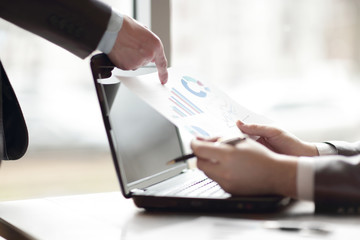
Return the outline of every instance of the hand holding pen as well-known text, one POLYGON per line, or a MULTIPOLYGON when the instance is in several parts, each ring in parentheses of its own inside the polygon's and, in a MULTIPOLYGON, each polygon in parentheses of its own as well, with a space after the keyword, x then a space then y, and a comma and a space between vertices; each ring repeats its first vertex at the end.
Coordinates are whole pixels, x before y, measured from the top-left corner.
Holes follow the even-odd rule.
MULTIPOLYGON (((220 144, 227 144, 233 146, 234 146, 239 143, 245 140, 247 138, 245 137, 237 137, 228 139, 222 141, 220 137, 216 142, 220 144)), ((176 164, 174 163, 184 162, 192 158, 197 156, 193 153, 190 154, 184 155, 167 162, 167 165, 176 164)))

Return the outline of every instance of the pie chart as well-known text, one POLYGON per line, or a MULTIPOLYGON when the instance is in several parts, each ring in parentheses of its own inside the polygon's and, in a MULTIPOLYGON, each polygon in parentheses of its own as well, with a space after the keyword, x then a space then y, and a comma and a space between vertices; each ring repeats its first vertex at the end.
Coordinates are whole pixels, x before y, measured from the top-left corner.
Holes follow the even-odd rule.
POLYGON ((208 92, 210 92, 210 89, 202 84, 201 82, 191 77, 187 76, 183 76, 181 80, 182 85, 191 93, 196 96, 199 97, 204 98, 206 97, 208 92))

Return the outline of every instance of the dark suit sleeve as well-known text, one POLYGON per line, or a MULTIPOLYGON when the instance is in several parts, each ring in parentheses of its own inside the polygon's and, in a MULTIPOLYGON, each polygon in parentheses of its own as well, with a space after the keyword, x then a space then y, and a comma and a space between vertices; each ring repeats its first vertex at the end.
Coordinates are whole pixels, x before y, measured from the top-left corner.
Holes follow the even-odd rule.
POLYGON ((317 212, 353 213, 360 213, 360 146, 359 142, 352 143, 340 142, 326 142, 335 147, 339 155, 333 156, 326 156, 315 159, 315 186, 314 199, 317 212))
POLYGON ((332 145, 336 150, 339 155, 348 156, 353 156, 359 154, 360 154, 360 141, 352 143, 341 141, 329 141, 325 143, 332 145))
POLYGON ((84 58, 88 56, 91 52, 95 50, 99 42, 107 27, 111 14, 111 8, 103 3, 96 0, 0 0, 0 17, 18 26, 36 34, 66 49, 79 57, 84 58))

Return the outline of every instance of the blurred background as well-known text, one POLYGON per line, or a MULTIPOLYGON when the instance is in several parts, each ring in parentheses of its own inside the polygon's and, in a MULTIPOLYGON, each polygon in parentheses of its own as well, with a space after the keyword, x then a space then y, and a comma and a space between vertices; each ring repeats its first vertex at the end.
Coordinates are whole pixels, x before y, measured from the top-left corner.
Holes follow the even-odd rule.
MULTIPOLYGON (((169 59, 173 67, 195 72, 205 81, 210 81, 226 92, 242 105, 270 118, 278 125, 307 141, 342 140, 353 141, 360 138, 360 112, 355 104, 360 99, 360 1, 354 0, 242 0, 236 1, 192 0, 170 1, 170 20, 170 32, 169 59)), ((28 153, 21 160, 2 163, 0 170, 0 200, 8 200, 70 194, 75 194, 110 191, 120 191, 113 166, 89 67, 89 58, 83 60, 47 41, 0 19, 0 56, 22 107, 28 126, 30 137, 28 153)), ((103 0, 125 14, 133 16, 133 0, 103 0)), ((143 11, 149 11, 149 0, 137 0, 137 7, 143 11)))

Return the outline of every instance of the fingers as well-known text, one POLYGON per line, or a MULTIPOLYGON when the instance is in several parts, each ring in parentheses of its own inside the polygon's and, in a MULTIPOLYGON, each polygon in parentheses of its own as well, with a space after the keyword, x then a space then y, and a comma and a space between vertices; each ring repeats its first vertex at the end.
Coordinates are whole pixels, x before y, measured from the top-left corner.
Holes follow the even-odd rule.
POLYGON ((236 125, 239 127, 245 125, 245 123, 240 120, 237 120, 236 125))
POLYGON ((160 53, 156 54, 154 61, 156 65, 158 71, 158 75, 161 83, 165 85, 168 80, 167 62, 167 60, 165 56, 163 48, 162 47, 157 51, 160 53))
POLYGON ((168 76, 167 65, 168 65, 167 60, 165 54, 163 45, 160 39, 153 33, 148 30, 148 31, 151 35, 151 37, 146 44, 142 45, 148 50, 148 53, 150 53, 151 59, 150 61, 155 63, 156 66, 158 71, 158 74, 161 84, 165 84, 168 80, 168 76))
POLYGON ((221 137, 217 137, 205 138, 198 136, 197 135, 196 139, 201 141, 214 142, 218 141, 220 138, 221 137))
POLYGON ((191 147, 193 151, 198 158, 208 159, 208 161, 215 163, 219 161, 219 159, 222 159, 226 155, 228 150, 233 148, 234 147, 224 144, 220 144, 217 142, 211 142, 205 141, 193 140, 191 143, 191 147))
POLYGON ((244 133, 250 135, 259 136, 268 138, 273 137, 277 135, 281 134, 281 130, 278 129, 271 126, 254 124, 245 124, 239 120, 239 121, 236 122, 237 127, 244 133))
POLYGON ((108 55, 112 62, 119 68, 126 70, 133 70, 143 66, 150 62, 154 62, 157 68, 160 81, 163 85, 168 81, 167 60, 164 51, 163 45, 160 39, 151 31, 140 24, 135 20, 125 15, 122 27, 118 34, 115 44, 113 48, 108 55))
POLYGON ((220 171, 222 170, 219 167, 219 165, 220 164, 211 162, 206 159, 198 158, 197 161, 197 165, 198 169, 202 170, 207 176, 217 182, 220 180, 218 176, 220 176, 222 175, 220 171))

